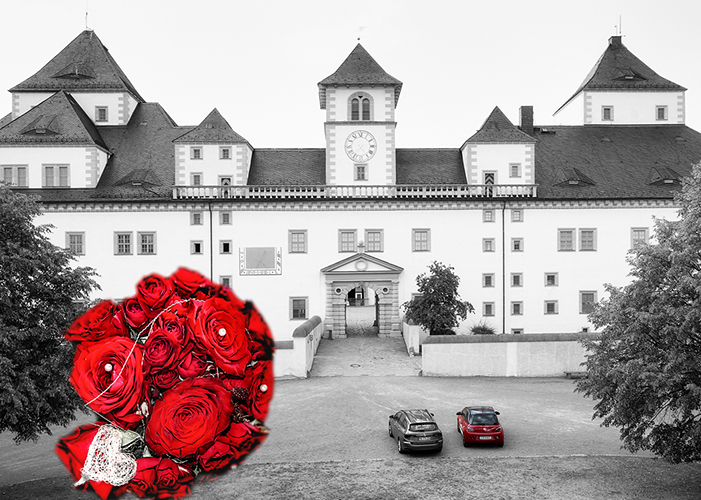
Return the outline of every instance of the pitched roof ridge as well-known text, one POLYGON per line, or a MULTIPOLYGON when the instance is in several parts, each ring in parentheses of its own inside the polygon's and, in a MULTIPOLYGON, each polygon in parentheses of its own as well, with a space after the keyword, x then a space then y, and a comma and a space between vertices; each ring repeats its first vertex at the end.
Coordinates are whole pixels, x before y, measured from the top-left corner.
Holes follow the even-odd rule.
POLYGON ((536 142, 535 138, 516 127, 501 110, 497 105, 486 119, 481 127, 469 138, 464 142, 490 142, 515 143, 536 142))

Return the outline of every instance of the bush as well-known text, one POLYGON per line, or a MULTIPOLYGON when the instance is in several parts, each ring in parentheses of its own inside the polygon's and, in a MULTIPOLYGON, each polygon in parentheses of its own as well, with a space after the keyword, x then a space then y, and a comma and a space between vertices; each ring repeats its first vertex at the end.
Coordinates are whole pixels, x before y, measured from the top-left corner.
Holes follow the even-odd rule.
POLYGON ((472 335, 492 335, 496 333, 495 328, 485 322, 481 322, 476 324, 471 327, 470 331, 472 335))

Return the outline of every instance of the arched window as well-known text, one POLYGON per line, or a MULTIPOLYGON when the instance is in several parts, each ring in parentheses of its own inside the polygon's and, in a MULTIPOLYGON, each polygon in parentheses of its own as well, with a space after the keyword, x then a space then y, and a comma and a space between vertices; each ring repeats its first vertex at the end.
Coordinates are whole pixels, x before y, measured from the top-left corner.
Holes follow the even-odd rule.
POLYGON ((359 99, 357 98, 353 98, 351 102, 351 119, 352 121, 356 121, 360 119, 359 116, 359 99))
POLYGON ((370 120, 370 102, 368 98, 364 98, 361 100, 362 104, 362 120, 370 120))
POLYGON ((372 111, 372 98, 363 92, 359 92, 350 96, 349 103, 349 119, 352 121, 369 121, 373 120, 372 111))

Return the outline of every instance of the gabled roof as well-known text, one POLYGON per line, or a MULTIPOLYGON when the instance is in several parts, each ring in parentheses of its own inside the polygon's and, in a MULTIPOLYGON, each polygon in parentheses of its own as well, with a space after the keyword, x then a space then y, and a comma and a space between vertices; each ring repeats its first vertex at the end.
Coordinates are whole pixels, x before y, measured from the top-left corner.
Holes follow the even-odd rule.
POLYGON ((583 90, 619 90, 623 89, 642 90, 672 90, 685 91, 685 88, 660 76, 633 54, 623 45, 621 36, 611 36, 609 40, 609 45, 577 90, 555 113, 556 114, 583 90))
POLYGON ((92 30, 85 30, 35 74, 12 88, 9 92, 53 92, 60 90, 88 92, 93 91, 126 91, 130 93, 140 102, 144 101, 106 48, 92 30))
POLYGON ((374 85, 393 86, 395 91, 395 107, 397 104, 402 86, 402 82, 388 74, 383 69, 362 46, 358 43, 350 54, 334 73, 318 83, 319 91, 319 96, 321 109, 326 109, 326 89, 328 86, 351 85, 374 85))
POLYGON ((234 143, 248 143, 245 139, 234 131, 229 124, 223 117, 215 107, 209 114, 198 126, 186 133, 176 139, 175 142, 192 143, 196 142, 233 144, 234 143))
POLYGON ((370 254, 364 253, 357 253, 323 268, 320 271, 325 274, 342 274, 355 273, 359 271, 366 275, 389 274, 399 274, 403 271, 402 267, 380 259, 370 254), (357 263, 361 263, 360 267, 357 263))
POLYGON ((98 129, 71 95, 63 91, 59 91, 0 129, 0 144, 11 144, 15 145, 24 144, 49 143, 72 144, 93 144, 108 149, 98 129))
POLYGON ((466 143, 532 143, 536 142, 534 138, 516 127, 510 121, 497 106, 492 111, 482 126, 474 135, 467 139, 466 143))

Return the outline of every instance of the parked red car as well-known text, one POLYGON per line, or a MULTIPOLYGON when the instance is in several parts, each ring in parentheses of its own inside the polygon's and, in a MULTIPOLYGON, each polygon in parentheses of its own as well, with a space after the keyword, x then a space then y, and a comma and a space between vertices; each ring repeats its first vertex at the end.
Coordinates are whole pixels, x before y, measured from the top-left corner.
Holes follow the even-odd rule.
POLYGON ((494 410, 492 406, 470 406, 457 413, 457 427, 458 431, 463 437, 463 445, 467 447, 474 444, 494 444, 500 447, 504 446, 504 430, 498 419, 499 412, 494 410))

